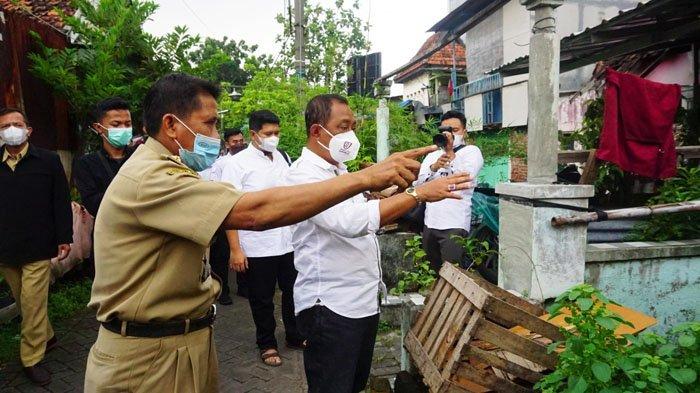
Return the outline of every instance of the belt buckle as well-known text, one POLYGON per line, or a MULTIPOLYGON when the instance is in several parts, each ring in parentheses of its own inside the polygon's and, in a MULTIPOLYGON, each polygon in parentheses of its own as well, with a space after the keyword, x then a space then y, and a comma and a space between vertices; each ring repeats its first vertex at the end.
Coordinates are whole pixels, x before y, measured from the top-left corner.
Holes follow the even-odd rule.
POLYGON ((217 312, 217 308, 216 304, 212 304, 212 313, 210 325, 213 326, 214 322, 216 319, 217 312))

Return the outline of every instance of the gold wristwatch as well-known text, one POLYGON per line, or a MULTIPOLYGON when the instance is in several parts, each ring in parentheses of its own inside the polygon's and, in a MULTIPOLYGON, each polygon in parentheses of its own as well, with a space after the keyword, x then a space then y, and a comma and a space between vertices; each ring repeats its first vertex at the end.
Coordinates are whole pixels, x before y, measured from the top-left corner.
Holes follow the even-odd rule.
POLYGON ((423 202, 423 201, 419 196, 415 188, 416 187, 411 186, 404 191, 405 193, 411 196, 419 203, 423 202))

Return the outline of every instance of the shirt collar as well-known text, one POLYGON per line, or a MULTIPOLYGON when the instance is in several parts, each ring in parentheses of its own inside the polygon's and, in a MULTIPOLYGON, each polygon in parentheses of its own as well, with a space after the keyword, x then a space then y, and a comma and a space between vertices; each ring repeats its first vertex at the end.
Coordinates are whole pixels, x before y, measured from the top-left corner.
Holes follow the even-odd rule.
POLYGON ((336 166, 328 162, 317 154, 309 149, 305 147, 302 150, 301 158, 305 159, 309 161, 313 164, 325 170, 332 171, 340 170, 345 171, 347 167, 342 163, 336 166))
MULTIPOLYGON (((252 142, 247 146, 248 147, 244 150, 248 150, 251 153, 257 156, 264 158, 269 159, 262 150, 259 149, 254 146, 252 142)), ((272 155, 274 159, 274 152, 271 153, 272 155)))
MULTIPOLYGON (((35 153, 33 148, 30 149, 30 145, 28 142, 22 149, 19 153, 17 158, 19 160, 25 157, 28 153, 34 155, 34 152, 35 153)), ((10 154, 6 147, 6 145, 5 144, 2 148, 3 152, 2 153, 2 161, 0 162, 5 162, 10 158, 10 154)))
POLYGON ((164 155, 169 157, 176 156, 171 152, 162 144, 153 137, 147 139, 143 146, 154 152, 159 155, 164 155))

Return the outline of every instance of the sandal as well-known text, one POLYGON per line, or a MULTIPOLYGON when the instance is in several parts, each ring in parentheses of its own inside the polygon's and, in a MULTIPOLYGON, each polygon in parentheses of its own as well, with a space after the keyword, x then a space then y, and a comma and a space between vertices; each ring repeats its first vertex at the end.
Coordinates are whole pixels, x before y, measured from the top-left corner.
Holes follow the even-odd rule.
POLYGON ((278 350, 274 348, 269 348, 271 349, 261 350, 260 353, 261 359, 264 364, 271 367, 278 367, 282 364, 282 360, 278 350), (280 359, 277 362, 272 359, 274 358, 280 359))

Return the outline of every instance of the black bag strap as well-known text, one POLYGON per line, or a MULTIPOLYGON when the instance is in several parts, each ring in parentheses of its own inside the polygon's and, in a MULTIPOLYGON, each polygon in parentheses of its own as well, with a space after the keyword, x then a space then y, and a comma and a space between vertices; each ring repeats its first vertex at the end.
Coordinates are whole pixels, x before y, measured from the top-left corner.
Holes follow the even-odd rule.
POLYGON ((456 153, 463 148, 467 146, 463 144, 459 146, 458 147, 453 149, 453 152, 456 153))
POLYGON ((288 153, 283 150, 279 148, 277 150, 279 151, 289 166, 293 165, 292 164, 292 161, 288 153))
POLYGON ((110 180, 114 178, 116 175, 116 173, 109 163, 106 157, 103 152, 101 150, 97 152, 97 154, 101 163, 109 175, 110 176, 110 180))

